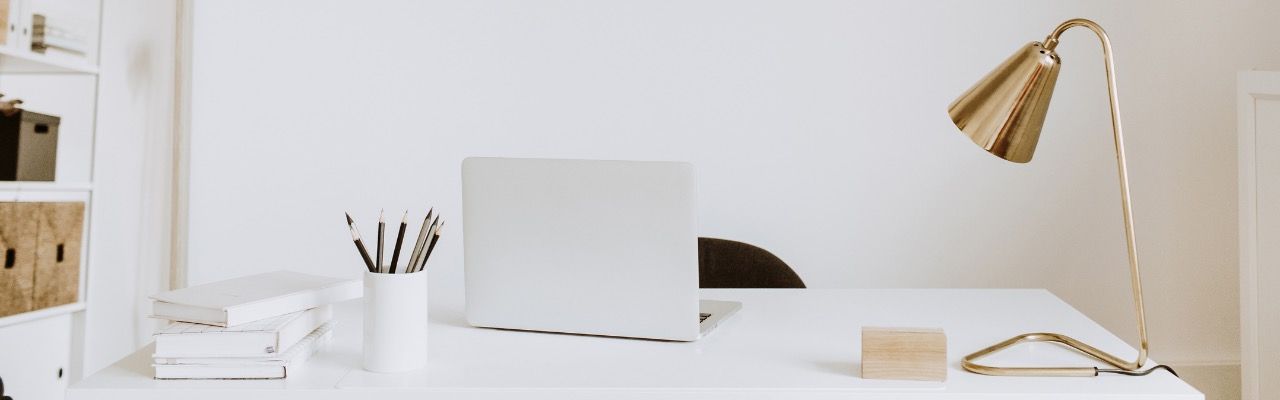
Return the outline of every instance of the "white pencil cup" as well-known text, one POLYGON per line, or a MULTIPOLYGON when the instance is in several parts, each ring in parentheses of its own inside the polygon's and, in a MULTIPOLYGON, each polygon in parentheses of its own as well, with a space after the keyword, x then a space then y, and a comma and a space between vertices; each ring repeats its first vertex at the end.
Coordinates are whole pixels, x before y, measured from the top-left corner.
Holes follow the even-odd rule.
POLYGON ((363 366, 368 371, 381 373, 402 372, 424 368, 427 362, 428 290, 426 271, 416 273, 398 274, 366 272, 364 276, 363 366))

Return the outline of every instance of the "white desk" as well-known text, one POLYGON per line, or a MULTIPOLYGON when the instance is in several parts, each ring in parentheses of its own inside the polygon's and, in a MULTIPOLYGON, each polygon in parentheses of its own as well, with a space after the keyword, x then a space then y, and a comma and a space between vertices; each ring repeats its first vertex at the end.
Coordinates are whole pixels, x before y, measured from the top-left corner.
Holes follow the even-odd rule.
MULTIPOLYGON (((360 337, 359 300, 339 306, 335 344, 284 381, 158 381, 153 379, 147 347, 70 387, 67 399, 192 400, 317 399, 597 399, 601 398, 796 399, 1096 399, 1100 398, 1203 399, 1201 394, 1184 382, 1161 370, 1147 377, 1043 378, 982 376, 964 372, 958 364, 962 355, 1025 331, 1054 331, 1066 333, 1127 358, 1135 350, 1048 292, 1041 290, 755 290, 704 290, 704 298, 743 301, 742 311, 699 342, 680 343, 469 328, 464 320, 461 294, 432 290, 429 366, 425 371, 396 375, 369 374, 360 369, 360 337), (943 327, 947 333, 950 370, 946 383, 863 380, 859 378, 860 326, 943 327)), ((989 359, 994 362, 1028 365, 1038 361, 1079 364, 1088 360, 1050 344, 1032 344, 989 359)))

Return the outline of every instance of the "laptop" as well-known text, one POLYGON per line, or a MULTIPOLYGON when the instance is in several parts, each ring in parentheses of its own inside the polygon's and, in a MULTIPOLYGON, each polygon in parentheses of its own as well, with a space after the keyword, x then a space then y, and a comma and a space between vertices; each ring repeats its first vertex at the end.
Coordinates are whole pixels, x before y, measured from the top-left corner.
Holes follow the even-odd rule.
POLYGON ((466 158, 462 163, 464 254, 466 313, 470 325, 481 327, 679 341, 696 341, 741 307, 740 303, 699 299, 699 277, 693 168, 689 163, 665 162, 497 158, 466 158))

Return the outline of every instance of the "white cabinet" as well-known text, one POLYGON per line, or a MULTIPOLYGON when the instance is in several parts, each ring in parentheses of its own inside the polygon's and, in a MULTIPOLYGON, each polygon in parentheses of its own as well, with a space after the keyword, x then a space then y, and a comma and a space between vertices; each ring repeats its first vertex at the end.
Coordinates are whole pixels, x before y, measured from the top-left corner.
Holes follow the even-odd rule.
POLYGON ((1280 358, 1280 72, 1249 71, 1240 73, 1238 86, 1239 130, 1239 190, 1242 372, 1242 397, 1247 400, 1280 398, 1280 358))
POLYGON ((4 380, 5 395, 10 396, 16 400, 62 399, 70 377, 70 354, 72 346, 72 314, 62 314, 0 328, 0 375, 4 380))

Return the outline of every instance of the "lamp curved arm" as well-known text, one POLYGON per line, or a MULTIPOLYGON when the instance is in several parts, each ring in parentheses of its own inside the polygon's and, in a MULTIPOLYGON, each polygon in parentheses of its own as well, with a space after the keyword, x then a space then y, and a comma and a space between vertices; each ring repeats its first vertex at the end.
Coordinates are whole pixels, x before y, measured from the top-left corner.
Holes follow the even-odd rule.
POLYGON ((1091 20, 1078 18, 1062 22, 1046 39, 1045 47, 1049 49, 1056 47, 1061 34, 1074 27, 1083 26, 1094 32, 1100 40, 1104 58, 1108 89, 1121 196, 1126 239, 1131 276, 1131 283, 1139 332, 1140 346, 1137 360, 1129 365, 1134 369, 1140 368, 1148 359, 1148 344, 1140 274, 1131 206, 1129 186, 1123 136, 1111 44, 1108 36, 1101 26, 1091 20))
POLYGON ((1066 30, 1076 27, 1087 27, 1100 38, 1105 63, 1115 148, 1121 195, 1123 216, 1131 279, 1131 286, 1136 314, 1140 344, 1137 359, 1131 362, 1123 360, 1063 335, 1044 333, 1025 334, 979 351, 964 358, 961 363, 965 369, 977 373, 992 375, 1031 375, 1086 376, 1096 375, 1098 370, 1092 367, 1006 368, 991 367, 977 363, 977 359, 1013 345, 1026 342, 1057 342, 1078 349, 1120 369, 1132 371, 1140 369, 1148 360, 1148 344, 1140 276, 1132 214, 1126 161, 1111 46, 1107 34, 1098 24, 1090 20, 1077 18, 1066 21, 1057 26, 1045 40, 1043 47, 1047 50, 1053 50, 1059 44, 1059 38, 1066 30))

